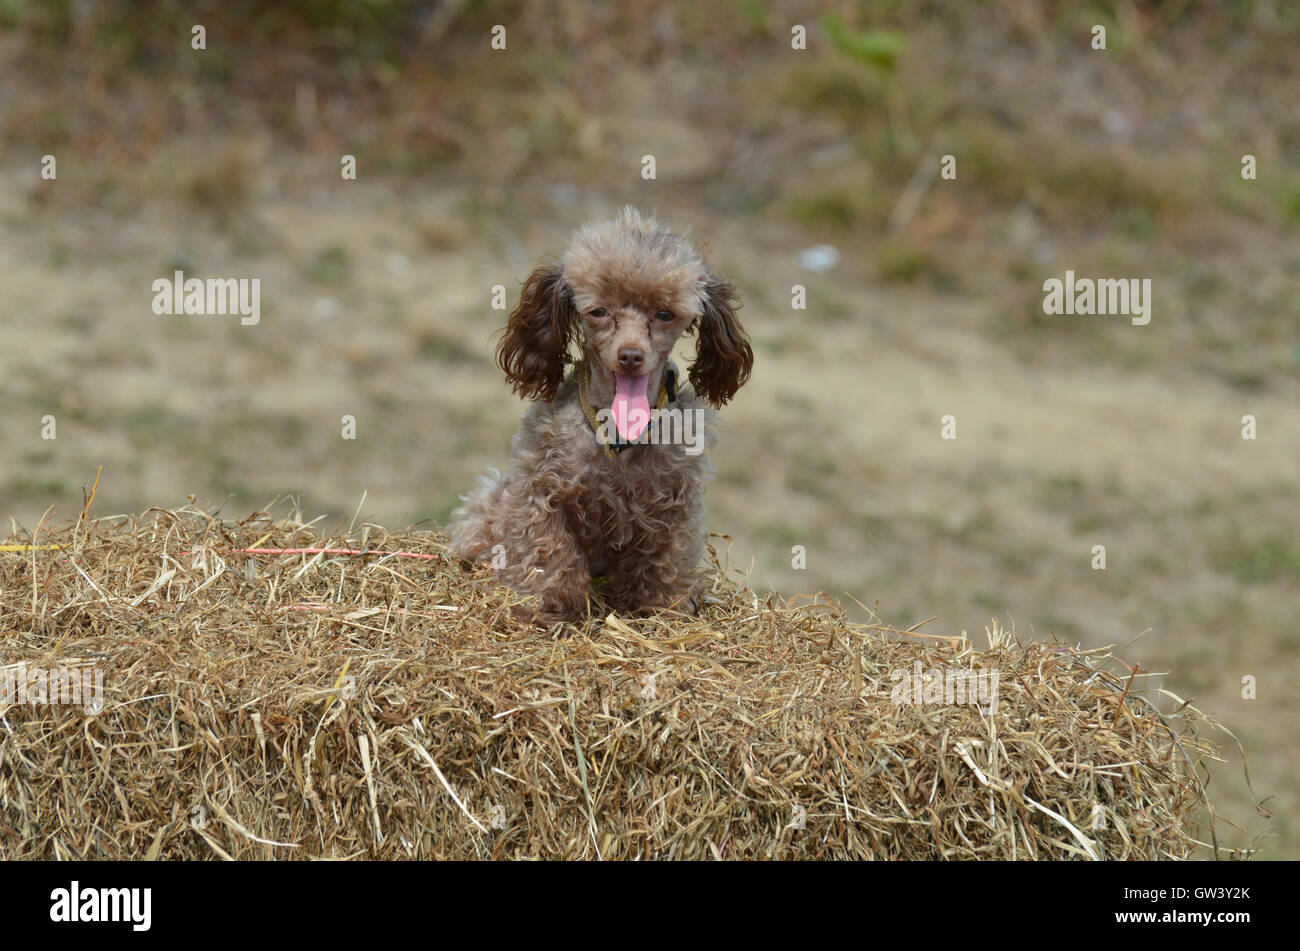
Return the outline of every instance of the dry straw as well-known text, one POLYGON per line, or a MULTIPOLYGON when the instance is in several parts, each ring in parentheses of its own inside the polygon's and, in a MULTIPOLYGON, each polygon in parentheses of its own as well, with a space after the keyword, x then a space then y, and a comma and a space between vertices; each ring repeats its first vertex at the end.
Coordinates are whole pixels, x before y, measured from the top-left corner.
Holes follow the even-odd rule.
POLYGON ((1208 721, 1189 705, 1166 717, 1134 693, 1131 676, 1107 652, 1018 643, 994 625, 982 651, 965 638, 921 638, 853 623, 825 596, 788 603, 756 596, 718 570, 700 617, 616 618, 597 608, 581 627, 537 632, 513 619, 516 596, 492 583, 490 568, 469 570, 446 559, 440 536, 368 526, 320 537, 308 523, 261 513, 235 524, 189 508, 91 521, 12 537, 0 556, 0 650, 10 671, 93 666, 103 671, 103 708, 0 701, 0 854, 7 858, 492 858, 1145 859, 1213 856, 1212 817, 1194 766, 1215 751, 1197 732, 1208 721), (895 704, 893 675, 922 668, 998 671, 999 698, 992 716, 970 703, 895 704), (363 551, 275 553, 283 548, 363 551))

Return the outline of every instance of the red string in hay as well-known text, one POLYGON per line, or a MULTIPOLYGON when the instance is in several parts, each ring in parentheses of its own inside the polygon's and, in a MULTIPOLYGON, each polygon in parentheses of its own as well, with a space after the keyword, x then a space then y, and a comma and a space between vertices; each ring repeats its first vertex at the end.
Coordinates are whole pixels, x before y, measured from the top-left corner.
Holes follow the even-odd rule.
MULTIPOLYGON (((276 610, 329 612, 341 607, 355 612, 357 606, 338 603, 330 604, 298 603, 298 604, 274 606, 276 610)), ((443 617, 446 615, 437 613, 414 611, 401 608, 389 607, 375 610, 393 614, 401 614, 424 617, 443 617)), ((460 612, 462 608, 455 606, 447 606, 443 609, 448 612, 460 612)))
MULTIPOLYGON (((333 548, 253 548, 228 550, 227 554, 243 553, 252 554, 332 554, 355 555, 376 555, 411 558, 423 560, 436 560, 445 557, 438 554, 396 551, 364 550, 333 548)), ((183 552, 180 554, 192 554, 192 552, 183 552)))

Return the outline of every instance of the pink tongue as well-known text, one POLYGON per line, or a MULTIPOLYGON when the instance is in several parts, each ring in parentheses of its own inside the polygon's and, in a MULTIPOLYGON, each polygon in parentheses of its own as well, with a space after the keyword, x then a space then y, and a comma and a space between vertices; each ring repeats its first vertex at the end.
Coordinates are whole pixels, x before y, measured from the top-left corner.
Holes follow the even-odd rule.
POLYGON ((649 375, 631 376, 614 373, 616 389, 611 410, 620 437, 626 441, 635 441, 647 427, 650 419, 650 410, 647 394, 649 375))

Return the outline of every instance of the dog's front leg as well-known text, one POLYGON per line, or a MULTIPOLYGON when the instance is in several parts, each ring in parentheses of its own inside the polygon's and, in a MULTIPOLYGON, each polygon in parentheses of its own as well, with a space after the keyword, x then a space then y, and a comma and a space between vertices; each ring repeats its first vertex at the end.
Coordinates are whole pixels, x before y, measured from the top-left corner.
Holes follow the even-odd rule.
POLYGON ((651 531, 617 554, 610 576, 610 597, 615 606, 625 612, 642 614, 661 609, 673 609, 692 615, 697 611, 701 581, 700 562, 707 538, 707 521, 700 506, 697 502, 666 513, 667 530, 651 531))
POLYGON ((557 506, 543 495, 538 495, 522 510, 512 511, 511 524, 502 526, 506 534, 494 562, 501 579, 519 592, 535 595, 539 601, 535 610, 520 612, 523 617, 545 625, 561 621, 575 621, 585 617, 592 578, 586 554, 573 531, 563 506, 557 506))

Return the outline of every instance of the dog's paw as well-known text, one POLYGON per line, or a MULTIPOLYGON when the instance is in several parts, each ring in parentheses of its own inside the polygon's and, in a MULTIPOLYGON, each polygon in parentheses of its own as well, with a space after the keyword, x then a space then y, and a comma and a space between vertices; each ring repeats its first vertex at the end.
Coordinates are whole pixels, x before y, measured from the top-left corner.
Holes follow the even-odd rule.
POLYGON ((559 625, 571 626, 568 633, 572 633, 572 626, 577 624, 581 620, 564 611, 548 610, 533 605, 522 604, 511 607, 511 613, 515 620, 525 626, 541 631, 550 630, 559 625))
POLYGON ((511 616, 519 623, 526 626, 544 626, 540 620, 540 612, 534 605, 518 604, 512 606, 510 610, 511 616))

